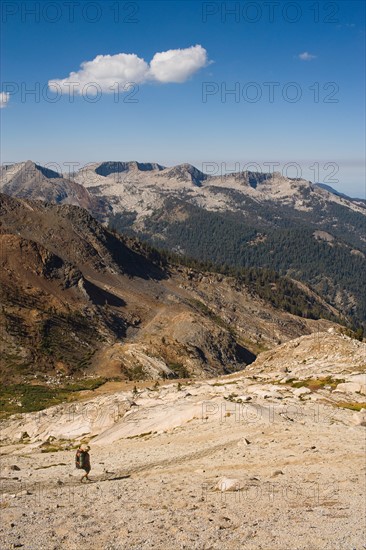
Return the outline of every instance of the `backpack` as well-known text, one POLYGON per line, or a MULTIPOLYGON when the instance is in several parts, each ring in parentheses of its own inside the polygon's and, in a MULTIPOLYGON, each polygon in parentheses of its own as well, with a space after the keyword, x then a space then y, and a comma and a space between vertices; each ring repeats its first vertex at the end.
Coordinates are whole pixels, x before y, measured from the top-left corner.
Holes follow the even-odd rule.
POLYGON ((83 454, 84 455, 83 451, 82 451, 78 449, 76 453, 75 460, 75 465, 77 469, 82 469, 83 467, 84 458, 83 454))

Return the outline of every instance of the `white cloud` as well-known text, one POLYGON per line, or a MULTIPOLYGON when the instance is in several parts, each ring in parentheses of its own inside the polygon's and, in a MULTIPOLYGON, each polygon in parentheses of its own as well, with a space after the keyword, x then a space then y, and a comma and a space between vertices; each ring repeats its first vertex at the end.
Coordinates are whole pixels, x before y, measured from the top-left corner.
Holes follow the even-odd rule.
POLYGON ((206 50, 200 44, 186 49, 169 50, 165 52, 156 53, 153 58, 150 64, 150 76, 155 80, 164 83, 174 82, 175 83, 181 83, 185 81, 202 67, 206 66, 208 62, 206 50))
POLYGON ((51 89, 67 92, 82 94, 84 86, 95 83, 102 92, 113 93, 118 83, 119 91, 123 91, 123 86, 129 83, 140 84, 149 81, 165 83, 182 83, 200 69, 208 64, 206 50, 199 45, 184 49, 171 50, 156 53, 149 65, 146 61, 135 54, 98 55, 94 60, 83 62, 79 71, 70 73, 67 78, 50 80, 48 84, 51 89))
POLYGON ((94 60, 83 62, 79 71, 70 73, 69 77, 62 79, 49 80, 49 88, 60 88, 65 92, 70 92, 70 88, 77 93, 81 94, 84 87, 89 84, 94 83, 99 85, 102 91, 113 93, 112 92, 114 88, 110 88, 117 84, 122 87, 129 82, 133 82, 138 84, 144 81, 149 68, 147 63, 136 55, 120 53, 115 55, 98 55, 94 60))
POLYGON ((305 52, 299 54, 298 57, 300 60, 307 61, 311 61, 311 60, 316 58, 318 56, 316 56, 305 51, 305 52))
POLYGON ((0 92, 0 109, 6 107, 7 103, 8 103, 10 98, 10 94, 5 92, 0 92))

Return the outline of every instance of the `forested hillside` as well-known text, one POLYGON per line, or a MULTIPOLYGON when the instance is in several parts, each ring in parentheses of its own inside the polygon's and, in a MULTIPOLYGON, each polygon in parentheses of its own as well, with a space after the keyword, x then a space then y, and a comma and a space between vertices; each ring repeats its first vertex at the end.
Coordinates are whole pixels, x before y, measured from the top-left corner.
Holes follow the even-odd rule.
MULTIPOLYGON (((110 227, 125 233, 136 234, 144 240, 159 248, 212 264, 240 268, 263 268, 305 282, 322 295, 325 299, 351 317, 355 326, 366 321, 366 282, 363 274, 366 269, 365 255, 361 246, 355 248, 361 241, 362 224, 365 218, 360 214, 350 212, 352 224, 359 223, 359 232, 354 234, 354 243, 342 240, 342 227, 328 220, 321 227, 311 226, 302 215, 297 220, 282 216, 276 219, 272 210, 267 212, 250 210, 251 214, 246 219, 239 213, 225 213, 208 211, 191 205, 175 203, 170 205, 170 212, 163 209, 144 221, 144 232, 135 232, 133 228, 133 216, 115 215, 110 219, 110 227), (176 216, 171 215, 175 208, 180 213, 176 216), (327 229, 333 233, 324 233, 327 229)), ((347 210, 332 204, 332 208, 339 209, 345 225, 347 210)))

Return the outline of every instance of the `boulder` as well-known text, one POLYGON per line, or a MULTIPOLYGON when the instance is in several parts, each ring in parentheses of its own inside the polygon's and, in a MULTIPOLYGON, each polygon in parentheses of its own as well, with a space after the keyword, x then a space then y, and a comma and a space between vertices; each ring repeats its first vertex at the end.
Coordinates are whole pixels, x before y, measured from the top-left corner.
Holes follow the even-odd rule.
POLYGON ((231 491, 231 492, 240 490, 240 480, 235 478, 230 478, 222 477, 218 482, 216 485, 216 489, 217 489, 222 492, 227 492, 231 491))
POLYGON ((19 498, 25 496, 32 495, 32 493, 28 490, 23 490, 18 493, 15 495, 19 498))
POLYGON ((276 389, 274 390, 268 390, 257 388, 255 389, 251 389, 252 393, 259 397, 264 399, 273 398, 277 398, 278 396, 276 389))
POLYGON ((357 413, 354 413, 353 418, 353 423, 357 426, 362 426, 366 427, 366 409, 361 409, 361 411, 357 413))
POLYGON ((284 475, 284 472, 281 470, 274 470, 271 475, 271 477, 277 477, 279 475, 284 475))
POLYGON ((366 386, 360 383, 354 382, 344 382, 346 383, 341 383, 337 385, 337 388, 333 391, 337 392, 348 393, 360 393, 366 395, 366 386))
POLYGON ((347 377, 347 381, 359 383, 365 386, 366 386, 366 374, 361 374, 357 373, 359 374, 352 374, 347 377))
POLYGON ((0 503, 1 503, 7 499, 14 498, 17 496, 14 494, 6 493, 2 493, 0 496, 0 503))
POLYGON ((298 397, 311 393, 311 390, 308 388, 303 386, 303 387, 298 388, 294 389, 293 394, 297 396, 298 397))

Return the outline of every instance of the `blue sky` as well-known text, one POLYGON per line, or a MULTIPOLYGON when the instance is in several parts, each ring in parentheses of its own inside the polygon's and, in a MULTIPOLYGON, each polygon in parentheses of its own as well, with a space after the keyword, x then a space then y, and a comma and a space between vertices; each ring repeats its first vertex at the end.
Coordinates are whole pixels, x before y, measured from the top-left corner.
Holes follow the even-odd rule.
POLYGON ((81 163, 105 160, 127 160, 154 161, 167 165, 189 162, 202 169, 209 163, 217 163, 217 174, 234 168, 267 170, 270 165, 290 176, 302 176, 313 181, 322 181, 350 195, 365 198, 365 76, 365 4, 361 1, 315 2, 306 0, 293 2, 172 2, 79 1, 72 8, 65 2, 2 2, 1 86, 3 105, 1 111, 1 162, 13 162, 28 159, 43 163, 81 163), (106 84, 118 79, 119 71, 126 75, 126 61, 132 65, 130 95, 121 89, 127 78, 120 79, 121 94, 114 93, 106 84), (64 85, 76 79, 85 93, 70 95, 64 85), (98 56, 114 56, 118 54, 136 54, 131 57, 102 57, 79 72, 82 62, 92 62, 98 56), (177 50, 175 58, 166 65, 170 50, 177 50), (49 80, 55 82, 60 94, 48 87, 49 80), (100 88, 87 87, 88 78, 100 88), (36 94, 26 92, 36 88, 36 94))

